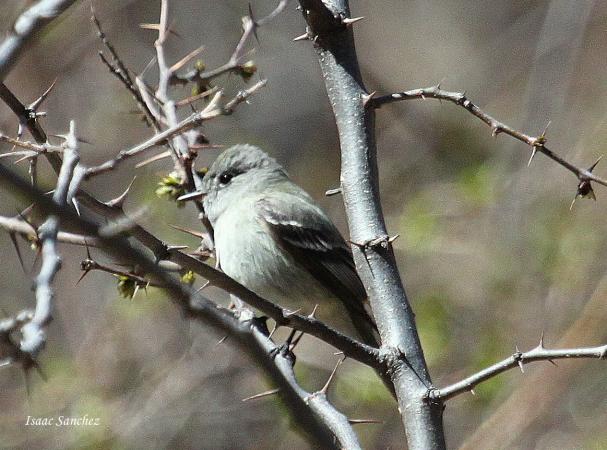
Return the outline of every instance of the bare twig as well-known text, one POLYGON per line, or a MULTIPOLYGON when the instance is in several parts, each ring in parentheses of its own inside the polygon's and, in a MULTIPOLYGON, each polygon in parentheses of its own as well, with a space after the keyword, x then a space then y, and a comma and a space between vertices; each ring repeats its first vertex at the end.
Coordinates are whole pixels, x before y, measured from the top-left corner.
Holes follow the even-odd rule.
POLYGON ((574 174, 580 182, 593 181, 607 187, 607 180, 599 177, 592 173, 592 168, 586 169, 576 166, 555 153, 545 146, 547 140, 544 132, 538 136, 531 136, 514 129, 492 117, 470 101, 464 93, 447 91, 443 90, 439 85, 421 89, 417 89, 371 98, 366 105, 377 108, 383 105, 399 101, 415 99, 425 99, 429 98, 449 101, 463 108, 481 120, 491 128, 493 135, 504 133, 526 144, 532 148, 532 158, 537 152, 542 153, 574 174))
MULTIPOLYGON (((130 271, 127 271, 102 264, 88 257, 81 262, 81 270, 85 272, 85 274, 95 270, 111 274, 117 276, 127 278, 137 283, 137 285, 148 287, 146 286, 155 287, 164 287, 163 285, 130 271)), ((79 281, 85 276, 83 275, 79 281)))
POLYGON ((607 345, 583 348, 557 349, 546 349, 540 340, 540 344, 532 350, 525 352, 516 352, 509 357, 466 378, 458 382, 443 388, 432 389, 428 391, 428 398, 439 398, 445 401, 463 393, 472 391, 475 386, 513 368, 521 367, 525 364, 540 361, 547 361, 551 362, 558 359, 590 358, 603 359, 607 356, 607 345))
POLYGON ((201 93, 181 100, 175 103, 176 108, 177 107, 181 107, 189 105, 199 100, 210 96, 216 94, 219 89, 215 87, 201 93))
POLYGON ((60 146, 52 145, 47 142, 40 144, 36 143, 32 143, 28 141, 23 141, 16 139, 10 137, 0 133, 0 142, 4 142, 23 149, 29 150, 32 154, 37 155, 50 152, 54 152, 59 153, 63 151, 63 148, 60 146))
MULTIPOLYGON (((174 101, 169 95, 170 81, 172 74, 171 68, 167 62, 164 47, 169 34, 168 25, 168 12, 169 4, 168 0, 161 0, 161 5, 160 18, 158 26, 158 37, 154 44, 156 51, 156 59, 159 72, 158 81, 158 87, 155 94, 155 98, 161 103, 164 117, 169 128, 175 127, 179 122, 174 101)), ((183 176, 182 178, 186 178, 186 169, 182 159, 188 154, 188 143, 185 137, 180 133, 166 140, 171 143, 172 154, 175 167, 183 176)))

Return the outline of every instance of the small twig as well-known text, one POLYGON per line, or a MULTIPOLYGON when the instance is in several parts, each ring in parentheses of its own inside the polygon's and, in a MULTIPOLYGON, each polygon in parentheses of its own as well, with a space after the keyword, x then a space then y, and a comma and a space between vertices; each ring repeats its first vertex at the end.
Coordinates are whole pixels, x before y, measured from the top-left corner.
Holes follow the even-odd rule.
MULTIPOLYGON (((175 106, 173 99, 169 96, 170 81, 172 74, 171 69, 167 63, 164 46, 169 35, 168 28, 168 12, 169 4, 168 0, 161 0, 161 5, 160 18, 158 26, 158 37, 154 44, 156 51, 156 59, 159 73, 158 78, 158 86, 154 96, 161 104, 164 117, 169 128, 176 126, 179 122, 175 106)), ((188 153, 188 145, 187 140, 179 133, 166 140, 171 143, 171 147, 175 168, 185 177, 185 169, 182 158, 188 153)))
POLYGON ((218 92, 219 88, 218 87, 214 87, 214 88, 209 89, 201 93, 181 100, 176 102, 175 105, 177 107, 181 107, 189 105, 201 99, 205 98, 218 92))
POLYGON ((208 71, 202 72, 196 69, 182 75, 172 74, 171 82, 175 84, 184 84, 190 82, 197 81, 206 84, 211 80, 221 75, 239 70, 243 62, 246 45, 250 38, 255 35, 258 28, 270 22, 286 8, 289 0, 280 0, 276 8, 270 14, 263 18, 255 21, 250 10, 249 15, 242 18, 242 23, 243 31, 241 36, 228 61, 224 64, 214 69, 208 71))
POLYGON ((158 131, 160 126, 156 118, 144 100, 141 93, 137 88, 128 70, 122 60, 117 53, 116 49, 107 38, 95 13, 92 3, 91 4, 91 19, 97 31, 97 34, 103 45, 106 47, 112 58, 111 62, 106 58, 102 51, 99 51, 100 58, 110 71, 125 87, 131 94, 141 112, 143 113, 146 123, 158 131))
POLYGON ((204 46, 202 44, 201 46, 187 54, 181 59, 177 62, 172 65, 169 70, 172 73, 174 73, 180 69, 186 64, 198 55, 204 50, 204 46))
POLYGON ((233 113, 237 105, 245 101, 266 84, 266 80, 262 80, 251 87, 238 93, 234 98, 227 103, 223 107, 219 106, 212 109, 207 108, 199 112, 194 113, 174 126, 158 133, 142 143, 135 146, 129 149, 120 151, 116 157, 97 166, 89 167, 86 172, 85 179, 113 170, 118 164, 126 160, 156 146, 164 143, 176 136, 180 135, 198 126, 208 120, 224 115, 229 115, 233 113))
POLYGON ((60 153, 63 151, 63 147, 52 145, 47 142, 42 144, 33 143, 28 141, 23 141, 16 139, 10 137, 1 133, 0 134, 0 142, 4 142, 12 145, 15 147, 26 149, 30 151, 33 155, 37 155, 51 152, 60 153))
MULTIPOLYGON (((19 234, 28 240, 37 240, 38 236, 35 228, 25 221, 17 218, 0 216, 0 227, 7 231, 19 234)), ((57 241, 64 243, 82 246, 89 245, 93 247, 97 247, 98 243, 97 238, 72 233, 59 231, 57 235, 57 241)))
POLYGON ((267 397, 273 395, 274 395, 280 392, 280 389, 276 388, 274 389, 268 390, 264 392, 247 397, 243 399, 242 398, 242 402, 245 402, 258 399, 267 397))
POLYGON ((443 388, 437 388, 429 390, 427 397, 433 399, 440 399, 445 401, 465 392, 472 391, 475 386, 500 374, 506 371, 517 367, 522 368, 523 364, 539 361, 552 361, 558 359, 589 358, 605 359, 607 355, 607 345, 583 348, 557 349, 545 349, 541 340, 539 345, 533 349, 527 352, 516 352, 509 357, 468 377, 463 380, 443 388))
POLYGON ((85 272, 78 282, 87 274, 91 271, 95 271, 96 270, 120 277, 124 277, 135 282, 138 286, 164 287, 163 285, 133 272, 119 269, 102 264, 88 257, 81 262, 81 270, 85 272))

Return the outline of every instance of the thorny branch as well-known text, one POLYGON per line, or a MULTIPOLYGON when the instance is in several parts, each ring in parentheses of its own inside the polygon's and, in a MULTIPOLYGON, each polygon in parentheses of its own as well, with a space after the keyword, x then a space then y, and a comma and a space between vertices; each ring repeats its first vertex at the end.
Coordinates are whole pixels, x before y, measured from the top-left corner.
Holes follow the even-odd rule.
MULTIPOLYGON (((37 155, 54 152, 59 153, 63 151, 62 146, 53 145, 47 142, 43 143, 44 144, 33 143, 29 141, 23 141, 16 139, 10 137, 1 133, 0 134, 0 142, 4 142, 12 145, 15 147, 21 148, 28 151, 33 155, 37 155)), ((1 155, 3 156, 10 155, 10 153, 6 153, 1 155)))
MULTIPOLYGON (((156 59, 159 73, 158 78, 158 86, 155 94, 155 98, 160 104, 166 122, 170 129, 178 125, 179 121, 175 104, 169 93, 170 85, 170 79, 173 72, 167 63, 164 46, 169 35, 168 14, 168 10, 169 4, 168 0, 161 0, 161 7, 160 18, 158 26, 158 37, 154 44, 156 51, 156 59)), ((172 154, 176 170, 180 171, 185 179, 187 174, 183 158, 189 153, 188 143, 182 134, 179 132, 166 141, 171 143, 172 154)), ((188 132, 195 129, 193 128, 183 132, 188 132)))
POLYGON ((264 299, 246 288, 222 272, 180 251, 170 251, 170 260, 178 264, 185 269, 190 270, 208 280, 210 284, 231 293, 249 305, 257 309, 275 321, 277 325, 291 327, 316 337, 333 346, 349 357, 374 368, 382 368, 383 364, 379 351, 335 330, 313 317, 294 313, 264 299))
POLYGON ((538 136, 531 136, 514 129, 492 117, 468 99, 465 93, 441 90, 440 85, 430 87, 412 90, 376 97, 372 94, 367 98, 367 107, 379 108, 383 105, 400 101, 415 99, 424 99, 429 98, 449 101, 463 108, 482 121, 490 127, 494 136, 500 133, 506 134, 530 146, 533 149, 529 160, 529 164, 537 152, 542 153, 571 172, 577 177, 579 182, 575 198, 593 195, 590 182, 595 182, 607 187, 607 180, 597 176, 592 172, 598 162, 598 160, 587 170, 574 165, 546 147, 547 138, 545 132, 538 136))
POLYGON ((131 76, 129 71, 118 54, 115 48, 107 38, 95 13, 92 3, 91 4, 91 20, 95 27, 99 38, 108 51, 112 59, 110 62, 103 52, 99 50, 99 56, 103 63, 107 66, 110 71, 124 86, 131 94, 141 112, 147 124, 153 127, 158 131, 160 130, 160 125, 150 108, 142 96, 131 76))
POLYGON ((492 378, 510 369, 518 367, 523 371, 524 364, 539 361, 547 361, 551 362, 558 359, 591 358, 604 359, 607 355, 607 345, 583 348, 557 349, 545 349, 542 338, 538 346, 533 349, 526 352, 517 351, 509 357, 466 378, 454 384, 441 388, 432 389, 428 391, 428 398, 439 398, 445 401, 465 392, 474 392, 474 387, 479 384, 492 378))
POLYGON ((52 89, 53 85, 37 100, 29 106, 25 106, 7 87, 4 83, 0 83, 0 97, 9 107, 17 117, 19 122, 18 136, 21 136, 25 127, 39 144, 46 143, 47 139, 46 134, 38 122, 38 118, 45 114, 37 112, 38 108, 52 89))
POLYGON ((54 202, 45 202, 44 194, 4 167, 0 165, 0 180, 6 185, 39 204, 45 213, 79 229, 84 234, 96 236, 104 250, 111 255, 120 259, 136 261, 145 272, 158 279, 171 299, 190 317, 200 320, 218 330, 234 337, 240 347, 252 355, 280 390, 280 394, 294 416, 313 442, 321 448, 338 448, 334 442, 334 436, 342 448, 361 448, 347 419, 326 401, 323 396, 317 393, 310 394, 297 385, 294 377, 292 360, 268 338, 266 331, 256 320, 250 317, 239 319, 234 313, 194 293, 191 288, 177 280, 173 275, 159 267, 156 261, 135 248, 125 239, 105 236, 99 232, 102 226, 82 218, 65 206, 54 202))

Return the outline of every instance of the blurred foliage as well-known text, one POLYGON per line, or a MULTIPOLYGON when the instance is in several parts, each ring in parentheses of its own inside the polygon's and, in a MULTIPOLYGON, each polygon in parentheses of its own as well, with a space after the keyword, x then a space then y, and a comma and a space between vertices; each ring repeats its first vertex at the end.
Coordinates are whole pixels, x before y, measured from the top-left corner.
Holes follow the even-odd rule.
POLYGON ((433 365, 450 353, 450 345, 452 341, 451 331, 452 327, 449 319, 447 306, 449 303, 448 298, 439 292, 435 293, 431 293, 416 300, 415 304, 416 318, 416 322, 419 328, 420 338, 428 364, 433 365))
MULTIPOLYGON (((513 353, 515 349, 508 349, 504 344, 503 334, 494 328, 487 330, 477 330, 478 336, 476 343, 476 347, 471 355, 471 362, 469 366, 472 373, 485 368, 495 363, 499 360, 513 353)), ((478 385, 474 390, 476 395, 473 398, 475 402, 483 406, 487 406, 500 392, 504 387, 504 378, 498 376, 478 385)))
POLYGON ((433 245, 440 236, 440 224, 438 218, 429 210, 429 206, 422 196, 417 196, 408 202, 402 217, 399 231, 402 235, 408 250, 418 252, 424 252, 432 249, 433 245))
POLYGON ((492 204, 495 199, 495 186, 497 171, 488 164, 483 164, 475 167, 467 167, 462 170, 457 181, 457 185, 461 193, 464 200, 472 206, 481 207, 492 204))

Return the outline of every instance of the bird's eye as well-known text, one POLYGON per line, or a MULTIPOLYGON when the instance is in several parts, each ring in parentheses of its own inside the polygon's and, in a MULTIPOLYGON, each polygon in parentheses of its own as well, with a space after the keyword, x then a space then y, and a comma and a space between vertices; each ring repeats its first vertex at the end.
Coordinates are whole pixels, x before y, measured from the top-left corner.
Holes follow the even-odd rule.
POLYGON ((230 172, 224 172, 220 174, 219 178, 219 182, 222 184, 228 184, 231 180, 233 178, 234 174, 230 172))

